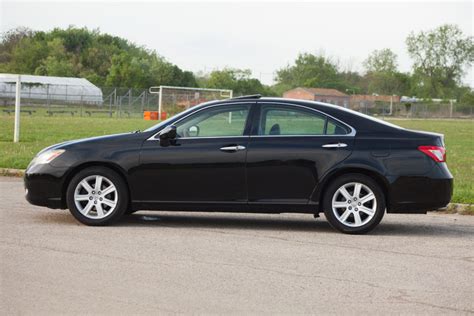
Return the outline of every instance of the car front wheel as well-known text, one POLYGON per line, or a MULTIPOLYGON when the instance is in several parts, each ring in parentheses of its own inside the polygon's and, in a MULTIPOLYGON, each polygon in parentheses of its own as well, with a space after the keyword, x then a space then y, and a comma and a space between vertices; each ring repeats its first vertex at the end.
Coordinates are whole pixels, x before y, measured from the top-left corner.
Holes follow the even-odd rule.
POLYGON ((385 210, 385 198, 383 192, 378 184, 371 178, 367 176, 359 174, 348 174, 342 176, 331 183, 328 188, 324 197, 324 212, 329 223, 338 230, 345 233, 356 234, 361 234, 369 232, 377 226, 383 217, 385 210))
POLYGON ((69 209, 73 216, 83 224, 95 226, 111 224, 120 218, 128 208, 128 191, 122 178, 114 171, 104 167, 92 167, 83 170, 73 177, 69 184, 67 191, 67 204, 69 209))

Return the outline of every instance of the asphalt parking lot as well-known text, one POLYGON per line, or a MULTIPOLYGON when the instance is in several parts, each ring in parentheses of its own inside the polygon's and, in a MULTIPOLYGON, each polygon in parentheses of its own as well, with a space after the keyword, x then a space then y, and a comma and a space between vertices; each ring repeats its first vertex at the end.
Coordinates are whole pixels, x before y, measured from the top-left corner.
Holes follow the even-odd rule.
POLYGON ((0 178, 0 260, 0 314, 16 314, 87 313, 113 314, 174 313, 315 313, 466 314, 474 313, 474 216, 432 214, 426 215, 388 215, 371 235, 357 236, 343 235, 332 230, 323 217, 316 220, 307 215, 258 215, 250 214, 146 212, 133 214, 114 227, 88 227, 78 224, 67 211, 53 210, 31 206, 24 199, 21 178, 0 178))

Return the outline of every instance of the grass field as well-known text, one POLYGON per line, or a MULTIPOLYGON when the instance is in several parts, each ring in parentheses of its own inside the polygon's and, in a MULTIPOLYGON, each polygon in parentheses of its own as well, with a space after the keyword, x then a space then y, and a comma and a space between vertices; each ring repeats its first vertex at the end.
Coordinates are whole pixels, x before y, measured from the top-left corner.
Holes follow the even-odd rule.
MULTIPOLYGON (((21 122, 21 142, 17 144, 12 143, 13 135, 13 116, 2 115, 0 119, 0 167, 24 169, 37 152, 43 148, 52 144, 67 140, 130 131, 139 129, 143 130, 156 123, 156 121, 145 121, 141 119, 123 119, 72 117, 47 117, 22 115, 21 122)), ((444 133, 448 156, 448 165, 455 178, 455 187, 453 202, 464 203, 474 203, 474 121, 470 120, 392 120, 391 122, 406 128, 444 133)))

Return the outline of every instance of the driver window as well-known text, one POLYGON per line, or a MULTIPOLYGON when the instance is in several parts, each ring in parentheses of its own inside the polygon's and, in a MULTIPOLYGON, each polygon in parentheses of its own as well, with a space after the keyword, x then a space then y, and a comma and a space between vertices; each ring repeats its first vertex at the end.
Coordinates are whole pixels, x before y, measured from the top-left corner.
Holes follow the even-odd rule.
POLYGON ((215 137, 238 136, 243 136, 244 131, 249 110, 249 105, 238 105, 236 106, 221 106, 216 108, 212 108, 200 111, 176 124, 177 130, 177 137, 180 138, 184 137, 188 138, 205 137, 215 137))

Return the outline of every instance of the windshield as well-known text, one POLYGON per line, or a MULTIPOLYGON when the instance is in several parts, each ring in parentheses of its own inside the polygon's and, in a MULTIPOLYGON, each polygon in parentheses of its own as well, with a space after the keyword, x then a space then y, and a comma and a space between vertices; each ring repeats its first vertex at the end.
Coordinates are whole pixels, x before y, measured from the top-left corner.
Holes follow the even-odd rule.
POLYGON ((167 125, 171 121, 175 120, 177 117, 181 117, 187 114, 188 113, 193 111, 204 106, 214 103, 217 100, 212 100, 214 101, 208 101, 192 107, 182 112, 176 114, 167 119, 166 120, 152 126, 145 130, 143 132, 147 132, 155 130, 163 127, 167 125))

